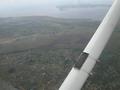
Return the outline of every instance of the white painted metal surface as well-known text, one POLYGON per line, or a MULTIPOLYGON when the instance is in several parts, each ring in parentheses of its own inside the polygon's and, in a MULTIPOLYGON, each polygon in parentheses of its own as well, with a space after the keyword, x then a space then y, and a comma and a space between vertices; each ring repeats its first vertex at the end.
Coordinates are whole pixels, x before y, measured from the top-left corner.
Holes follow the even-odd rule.
POLYGON ((84 50, 83 52, 85 52, 89 54, 89 55, 86 60, 84 64, 82 65, 81 69, 78 69, 74 67, 72 69, 63 83, 59 89, 60 90, 81 90, 81 89, 83 86, 88 77, 96 63, 96 62, 98 59, 103 50, 107 43, 117 23, 120 17, 120 0, 115 0, 113 4, 103 21, 98 28, 96 32, 93 36, 92 38, 85 49, 84 50))

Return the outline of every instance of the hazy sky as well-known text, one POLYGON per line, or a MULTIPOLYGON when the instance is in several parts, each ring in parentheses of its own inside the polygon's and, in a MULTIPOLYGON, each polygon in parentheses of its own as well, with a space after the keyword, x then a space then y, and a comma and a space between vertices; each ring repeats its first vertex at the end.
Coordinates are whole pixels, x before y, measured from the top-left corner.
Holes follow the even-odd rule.
POLYGON ((65 4, 74 4, 83 2, 88 3, 95 3, 93 4, 98 3, 111 3, 112 0, 0 0, 0 5, 3 5, 1 6, 6 5, 15 5, 15 4, 19 5, 17 4, 21 5, 25 5, 29 4, 30 5, 36 4, 40 4, 49 5, 47 4, 51 5, 56 4, 54 5, 65 4))
POLYGON ((60 5, 77 4, 86 3, 101 4, 101 3, 103 4, 107 4, 111 3, 111 0, 0 0, 0 17, 7 16, 19 16, 24 15, 22 16, 27 15, 37 15, 42 14, 40 15, 44 14, 43 15, 47 13, 49 14, 50 10, 52 13, 55 9, 55 6, 60 5))

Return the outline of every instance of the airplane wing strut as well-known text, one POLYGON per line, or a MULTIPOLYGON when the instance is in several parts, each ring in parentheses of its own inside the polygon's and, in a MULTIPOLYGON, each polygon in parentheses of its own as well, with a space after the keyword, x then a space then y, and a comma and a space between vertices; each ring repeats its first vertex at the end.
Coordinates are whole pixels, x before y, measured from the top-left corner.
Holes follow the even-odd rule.
POLYGON ((120 17, 120 0, 114 0, 114 2, 112 6, 108 12, 106 16, 103 20, 102 22, 95 33, 90 41, 84 50, 82 54, 81 54, 79 59, 74 66, 63 83, 59 89, 60 90, 81 90, 84 84, 89 76, 97 61, 102 52, 114 30, 116 25, 117 25, 118 21, 120 17))

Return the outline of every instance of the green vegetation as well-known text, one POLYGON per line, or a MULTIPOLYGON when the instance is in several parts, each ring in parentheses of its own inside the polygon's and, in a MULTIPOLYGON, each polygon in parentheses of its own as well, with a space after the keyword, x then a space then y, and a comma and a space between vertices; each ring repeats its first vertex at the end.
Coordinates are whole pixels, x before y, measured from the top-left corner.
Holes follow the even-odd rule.
MULTIPOLYGON (((98 26, 100 22, 99 21, 85 20, 79 20, 61 19, 46 17, 20 17, 18 18, 8 18, 0 19, 0 78, 6 82, 8 82, 17 89, 20 90, 58 90, 59 87, 63 81, 74 64, 75 61, 86 45, 98 26)), ((120 27, 118 26, 107 46, 104 51, 104 52, 100 58, 101 62, 97 64, 93 71, 93 75, 89 77, 89 78, 84 87, 83 90, 119 90, 120 88, 120 60, 119 62, 120 56, 120 45, 119 41, 120 35, 120 27)))

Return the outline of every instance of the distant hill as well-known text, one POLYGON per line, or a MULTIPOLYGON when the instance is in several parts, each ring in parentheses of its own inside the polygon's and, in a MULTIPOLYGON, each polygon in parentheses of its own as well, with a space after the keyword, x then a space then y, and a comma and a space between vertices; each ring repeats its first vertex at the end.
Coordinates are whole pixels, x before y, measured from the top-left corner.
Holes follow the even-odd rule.
MULTIPOLYGON (((71 43, 78 40, 83 37, 83 40, 85 36, 84 35, 86 31, 88 35, 86 35, 90 37, 90 34, 94 32, 96 28, 99 23, 98 21, 95 21, 96 22, 96 26, 94 24, 94 21, 88 19, 61 19, 57 18, 43 17, 19 17, 17 18, 5 18, 0 20, 0 49, 1 47, 0 53, 9 52, 17 50, 22 50, 26 49, 39 47, 42 46, 48 46, 52 44, 52 43, 56 43, 53 45, 55 46, 59 44, 64 42, 64 37, 67 40, 73 39, 73 42, 71 40, 71 43), (72 33, 74 37, 75 36, 76 40, 74 40, 75 39, 71 37, 72 33), (60 41, 59 39, 60 37, 61 39, 60 41), (78 39, 76 38, 79 37, 78 39), (94 31, 93 29, 94 27, 94 31), (54 42, 56 42, 57 41, 57 43, 54 42), (34 46, 33 44, 34 42, 34 46), (15 48, 16 46, 16 50, 15 48), (25 47, 26 46, 28 47, 25 47), (59 40, 59 42, 58 41, 59 40)), ((79 40, 78 43, 80 43, 79 40)))

